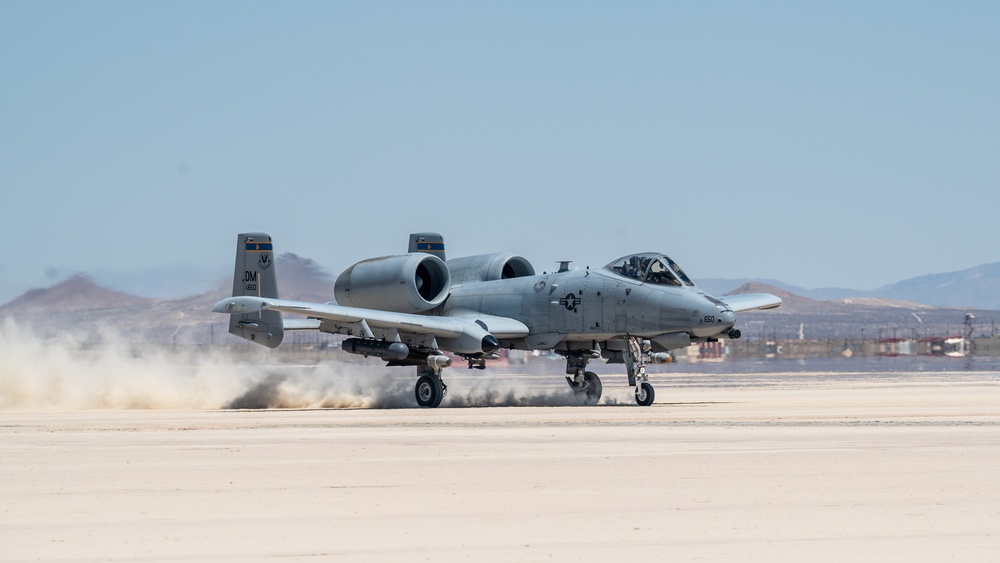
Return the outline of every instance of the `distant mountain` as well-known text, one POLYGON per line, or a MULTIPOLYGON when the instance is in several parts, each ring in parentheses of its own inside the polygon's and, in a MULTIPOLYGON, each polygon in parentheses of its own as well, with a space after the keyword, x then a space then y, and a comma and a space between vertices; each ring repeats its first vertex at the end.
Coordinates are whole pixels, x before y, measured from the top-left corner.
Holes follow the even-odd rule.
POLYGON ((781 288, 751 281, 730 293, 770 293, 781 297, 783 302, 780 308, 763 311, 744 312, 737 315, 737 325, 747 338, 764 338, 795 339, 800 333, 807 339, 843 339, 903 337, 916 338, 932 335, 961 334, 964 330, 963 323, 966 312, 976 315, 976 335, 990 334, 995 321, 1000 320, 1000 311, 963 308, 934 307, 910 302, 873 297, 826 300, 817 300, 789 293, 781 288))
MULTIPOLYGON (((751 285, 760 286, 766 286, 773 289, 777 288, 789 293, 801 296, 806 296, 810 290, 797 286, 786 284, 780 281, 771 279, 740 278, 736 279, 718 278, 698 278, 693 280, 698 286, 712 295, 723 295, 733 293, 748 293, 751 291, 745 291, 745 286, 751 285)), ((763 292, 774 293, 769 291, 763 292)))
POLYGON ((156 298, 173 299, 198 294, 225 281, 230 280, 232 273, 231 268, 209 268, 190 266, 172 266, 126 271, 118 271, 107 269, 101 269, 86 273, 99 285, 121 292, 156 298))
POLYGON ((824 298, 809 298, 792 292, 784 288, 759 282, 752 281, 744 284, 738 288, 727 293, 725 295, 745 293, 769 293, 782 298, 785 309, 792 307, 818 307, 824 305, 834 306, 839 304, 848 305, 857 305, 877 307, 888 307, 914 309, 925 309, 931 306, 915 302, 877 297, 855 297, 828 299, 824 298))
POLYGON ((818 301, 798 295, 783 288, 773 285, 754 281, 750 281, 733 290, 717 294, 718 295, 728 295, 754 293, 768 293, 776 296, 782 299, 782 308, 786 310, 815 306, 818 301))
POLYGON ((47 288, 30 290, 4 305, 0 307, 0 314, 9 315, 28 314, 45 311, 57 311, 70 312, 120 308, 154 303, 156 300, 148 299, 125 293, 112 290, 97 284, 92 278, 84 275, 76 275, 54 286, 47 288))
POLYGON ((889 300, 888 304, 903 302, 938 307, 972 308, 982 310, 1000 310, 1000 263, 992 263, 956 272, 927 275, 908 279, 873 290, 858 290, 835 288, 808 289, 773 280, 739 279, 695 279, 699 286, 712 294, 724 294, 749 283, 765 284, 801 296, 820 301, 852 299, 857 304, 859 299, 876 299, 889 300))
MULTIPOLYGON (((48 288, 30 290, 0 307, 0 318, 9 317, 22 324, 31 326, 39 335, 48 336, 66 333, 80 334, 90 338, 99 332, 98 327, 109 327, 132 340, 150 342, 205 343, 227 341, 227 317, 210 311, 214 303, 232 294, 232 280, 228 278, 209 291, 177 299, 149 299, 110 289, 86 276, 79 275, 48 288)), ((333 300, 335 279, 313 260, 287 253, 277 256, 279 292, 282 297, 297 300, 324 302, 333 300)))
POLYGON ((973 307, 983 309, 1000 310, 1000 262, 954 272, 928 275, 912 278, 888 285, 871 292, 874 296, 920 302, 936 306, 959 307, 973 307))

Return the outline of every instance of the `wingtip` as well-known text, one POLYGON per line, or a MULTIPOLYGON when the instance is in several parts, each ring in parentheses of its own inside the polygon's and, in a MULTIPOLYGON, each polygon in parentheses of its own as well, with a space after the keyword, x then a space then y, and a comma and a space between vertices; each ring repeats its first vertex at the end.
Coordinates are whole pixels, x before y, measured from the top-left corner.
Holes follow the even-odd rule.
POLYGON ((236 303, 230 299, 226 299, 216 303, 211 310, 212 312, 219 313, 232 313, 234 308, 236 307, 236 303))
POLYGON ((212 308, 212 312, 228 314, 246 314, 261 311, 267 307, 267 303, 262 299, 251 297, 237 297, 235 296, 218 301, 212 308))

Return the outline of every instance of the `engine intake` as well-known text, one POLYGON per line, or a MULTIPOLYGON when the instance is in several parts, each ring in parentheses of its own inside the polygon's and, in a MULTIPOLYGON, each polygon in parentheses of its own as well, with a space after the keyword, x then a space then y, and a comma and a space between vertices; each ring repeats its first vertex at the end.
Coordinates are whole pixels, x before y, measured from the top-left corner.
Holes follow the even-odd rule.
POLYGON ((443 261, 435 256, 424 253, 412 253, 404 255, 376 258, 356 263, 341 274, 335 284, 335 295, 338 303, 347 306, 412 313, 426 312, 442 304, 448 296, 451 280, 449 270, 443 261))

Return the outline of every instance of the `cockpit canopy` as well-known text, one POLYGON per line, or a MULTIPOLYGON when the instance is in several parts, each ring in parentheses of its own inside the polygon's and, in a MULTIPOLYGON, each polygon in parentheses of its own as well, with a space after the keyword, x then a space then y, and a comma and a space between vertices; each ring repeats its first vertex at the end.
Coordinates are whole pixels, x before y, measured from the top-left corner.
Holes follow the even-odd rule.
POLYGON ((643 253, 625 256, 614 261, 607 265, 606 268, 619 275, 644 282, 659 285, 681 287, 685 285, 694 286, 693 282, 675 262, 665 255, 653 253, 643 253))

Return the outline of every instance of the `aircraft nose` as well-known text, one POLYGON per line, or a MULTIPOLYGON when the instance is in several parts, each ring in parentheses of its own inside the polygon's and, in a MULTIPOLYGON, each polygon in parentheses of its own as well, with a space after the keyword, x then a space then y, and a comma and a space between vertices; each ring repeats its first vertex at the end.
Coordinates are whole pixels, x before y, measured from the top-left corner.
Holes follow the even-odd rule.
POLYGON ((735 324, 735 315, 731 309, 722 302, 716 299, 706 297, 706 303, 704 309, 706 317, 713 317, 719 327, 727 329, 731 327, 735 324))
POLYGON ((495 352, 501 348, 500 342, 492 335, 487 334, 482 340, 482 349, 484 353, 490 354, 495 352))
POLYGON ((719 316, 724 324, 731 325, 735 324, 735 315, 732 311, 726 310, 721 312, 719 316))

